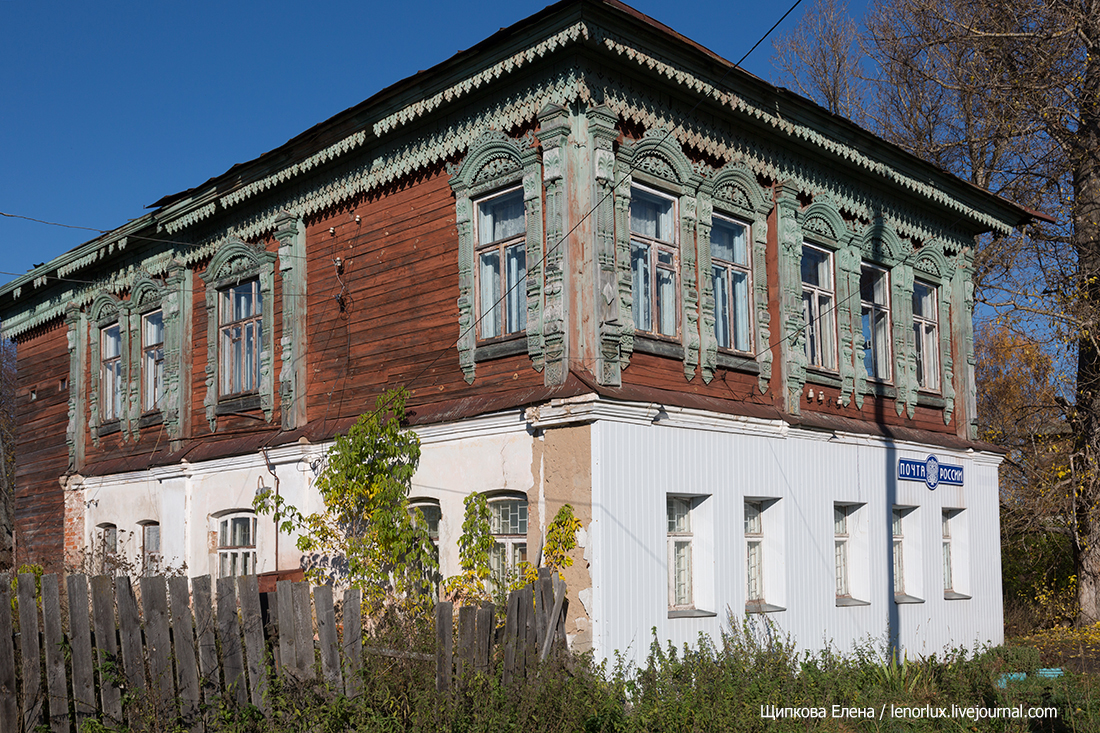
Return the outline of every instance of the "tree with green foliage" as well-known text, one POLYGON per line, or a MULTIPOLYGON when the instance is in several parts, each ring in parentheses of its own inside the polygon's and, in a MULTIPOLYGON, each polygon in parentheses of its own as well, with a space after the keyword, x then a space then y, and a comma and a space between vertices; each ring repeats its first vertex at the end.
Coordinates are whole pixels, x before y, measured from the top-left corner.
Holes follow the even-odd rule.
POLYGON ((406 499, 420 458, 419 438, 413 431, 401 429, 407 395, 404 389, 390 390, 379 397, 373 411, 362 415, 346 434, 338 437, 326 457, 316 484, 326 510, 306 515, 270 491, 258 493, 254 505, 258 512, 273 514, 281 531, 298 535, 297 546, 308 558, 307 576, 314 582, 347 584, 363 589, 364 606, 372 613, 391 601, 411 609, 428 610, 435 600, 425 589, 433 588, 438 579, 438 560, 421 512, 410 513, 406 499))

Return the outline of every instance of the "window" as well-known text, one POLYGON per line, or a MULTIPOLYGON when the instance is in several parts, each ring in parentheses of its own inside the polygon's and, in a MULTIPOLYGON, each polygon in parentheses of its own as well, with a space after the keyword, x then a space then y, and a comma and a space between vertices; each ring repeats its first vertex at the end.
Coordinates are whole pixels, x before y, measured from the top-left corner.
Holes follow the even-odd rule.
POLYGON ((118 536, 117 525, 110 523, 105 523, 97 526, 99 547, 94 549, 98 549, 99 569, 102 574, 112 574, 118 563, 118 536))
POLYGON ((712 221, 711 240, 712 276, 715 302, 715 328, 718 347, 745 352, 752 351, 750 331, 750 299, 751 281, 749 265, 748 226, 716 215, 712 221))
POLYGON ((913 297, 914 337, 915 335, 917 383, 921 389, 935 391, 939 389, 939 370, 938 359, 939 353, 938 312, 936 288, 915 280, 913 297))
POLYGON ((262 299, 259 282, 255 279, 223 289, 219 294, 220 357, 220 396, 224 397, 257 391, 259 385, 260 355, 262 340, 262 299))
POLYGON ((240 513, 222 517, 219 522, 218 541, 218 577, 235 577, 241 575, 256 574, 257 555, 256 550, 257 522, 255 515, 251 513, 240 513))
POLYGON ((479 201, 476 205, 476 222, 479 334, 480 339, 488 339, 520 332, 526 330, 526 300, 527 294, 526 271, 525 214, 522 188, 516 188, 499 195, 479 201))
POLYGON ((805 325, 805 349, 809 365, 833 370, 837 368, 832 254, 805 243, 802 248, 801 268, 803 291, 803 314, 805 325))
POLYGON ((835 565, 836 597, 851 597, 851 591, 849 581, 849 514, 851 507, 843 505, 834 505, 835 565))
POLYGON ((676 338, 679 334, 679 304, 677 281, 678 257, 675 230, 675 203, 673 199, 636 187, 631 187, 630 216, 633 314, 634 326, 638 331, 655 333, 676 338))
POLYGON ((439 528, 442 516, 441 509, 438 503, 432 500, 411 500, 409 504, 409 511, 415 518, 415 511, 419 510, 425 521, 430 539, 438 548, 439 536, 439 528))
POLYGON ((122 402, 122 381, 121 336, 119 324, 115 323, 102 329, 100 336, 101 370, 100 395, 100 409, 102 420, 107 421, 118 420, 121 416, 122 402))
POLYGON ((954 577, 952 567, 951 529, 950 525, 951 513, 945 509, 942 513, 942 539, 943 561, 943 588, 945 592, 950 592, 954 590, 954 577))
POLYGON ((746 501, 744 507, 745 514, 744 521, 744 532, 746 544, 747 568, 747 602, 763 601, 764 597, 763 574, 763 535, 762 516, 763 506, 761 501, 746 501))
POLYGON ((905 590, 903 553, 904 547, 904 539, 901 509, 895 508, 892 511, 892 522, 893 550, 892 555, 893 563, 894 591, 895 595, 903 594, 905 590))
POLYGON ((142 409, 146 412, 160 409, 164 390, 164 331, 162 311, 158 310, 147 314, 142 319, 142 409))
POLYGON ((161 553, 160 530, 160 523, 150 522, 142 524, 142 570, 145 575, 155 574, 160 566, 162 557, 161 553))
POLYGON ((692 547, 693 541, 691 517, 692 502, 689 498, 668 497, 666 502, 668 526, 667 530, 669 579, 669 608, 680 609, 693 607, 692 566, 692 547))
POLYGON ((491 531, 494 536, 495 544, 490 556, 490 567, 493 581, 498 585, 503 584, 520 563, 527 561, 527 527, 528 515, 526 498, 511 497, 489 501, 491 531))
POLYGON ((861 269, 860 285, 864 364, 868 377, 888 382, 891 374, 890 361, 890 315, 888 275, 886 271, 872 265, 864 264, 861 269))

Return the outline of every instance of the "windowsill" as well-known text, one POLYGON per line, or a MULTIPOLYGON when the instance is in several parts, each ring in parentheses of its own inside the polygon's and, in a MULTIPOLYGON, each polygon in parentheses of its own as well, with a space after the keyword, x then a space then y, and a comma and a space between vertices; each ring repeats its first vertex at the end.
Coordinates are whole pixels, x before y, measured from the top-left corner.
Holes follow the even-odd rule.
POLYGON ((683 360, 684 356, 684 349, 681 343, 645 333, 636 333, 634 343, 634 351, 683 360))
POLYGON ((872 605, 868 602, 850 597, 837 596, 836 599, 836 607, 848 607, 867 606, 872 605))
POLYGON ((716 617, 718 613, 699 609, 670 609, 668 612, 668 619, 685 618, 697 618, 716 617))
POLYGON ((734 353, 720 351, 717 354, 717 366, 724 368, 748 372, 756 374, 760 374, 760 365, 751 357, 740 356, 734 353))
POLYGON ((486 342, 475 347, 474 354, 474 361, 478 362, 527 353, 527 341, 525 333, 520 333, 503 340, 486 342))
POLYGON ((944 591, 944 600, 969 600, 972 598, 971 596, 953 591, 944 591))
POLYGON ((922 406, 942 409, 946 407, 946 401, 942 396, 934 394, 918 392, 917 397, 917 405, 922 406))
POLYGON ((819 385, 838 388, 842 387, 842 382, 839 376, 835 372, 825 371, 817 367, 807 366, 807 381, 819 385))
POLYGON ((746 603, 745 608, 746 613, 764 613, 781 612, 786 610, 786 608, 767 603, 763 601, 751 601, 746 603))
POLYGON ((895 593, 894 599, 896 604, 921 604, 925 602, 923 599, 912 596, 902 593, 895 593))
POLYGON ((114 419, 100 425, 97 430, 97 436, 102 437, 121 431, 121 421, 118 419, 114 419))
POLYGON ((870 394, 881 397, 896 399, 897 395, 897 391, 895 386, 883 382, 875 381, 869 377, 865 394, 870 394))
POLYGON ((215 409, 215 416, 228 415, 250 411, 259 409, 261 405, 259 393, 246 395, 223 400, 218 403, 215 409))
POLYGON ((161 424, 163 423, 163 414, 160 410, 156 410, 145 413, 138 419, 138 428, 140 429, 161 424))

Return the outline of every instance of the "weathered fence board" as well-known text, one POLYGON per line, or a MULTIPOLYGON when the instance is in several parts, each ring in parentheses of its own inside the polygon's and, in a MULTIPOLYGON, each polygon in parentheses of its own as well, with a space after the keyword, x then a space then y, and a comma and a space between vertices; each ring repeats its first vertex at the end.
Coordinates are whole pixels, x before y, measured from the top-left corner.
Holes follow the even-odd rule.
POLYGON ((238 579, 238 588, 248 673, 250 698, 253 705, 267 713, 266 695, 267 691, 267 675, 265 665, 266 650, 263 633, 263 624, 257 576, 245 576, 238 579))
POLYGON ((173 577, 168 580, 172 632, 176 662, 176 683, 184 722, 190 724, 192 733, 198 733, 203 727, 197 715, 201 698, 197 661, 197 649, 189 598, 188 580, 184 577, 173 577))
POLYGON ((296 673, 300 679, 314 679, 316 657, 314 648, 309 586, 308 582, 293 583, 291 590, 293 613, 293 632, 295 636, 296 664, 296 673))
POLYGON ((68 689, 64 651, 64 633, 62 627, 62 617, 60 605, 58 579, 54 573, 41 577, 41 592, 48 698, 48 710, 50 729, 56 733, 68 733, 69 727, 68 689))
POLYGON ((92 606, 95 635, 96 651, 94 656, 99 675, 100 687, 101 708, 111 723, 122 724, 122 711, 117 642, 112 579, 103 575, 92 577, 92 606))
POLYGON ((192 579, 192 608, 194 612, 196 635, 198 642, 198 657, 200 680, 202 688, 203 702, 208 706, 213 705, 221 690, 216 643, 211 579, 209 575, 205 575, 192 579))
POLYGON ((296 644, 297 640, 294 628, 293 588, 295 582, 287 580, 279 580, 277 584, 276 596, 278 636, 280 655, 280 665, 279 670, 281 674, 289 671, 293 674, 298 669, 296 644))
MULTIPOLYGON (((96 713, 96 705, 94 683, 94 666, 92 654, 88 588, 87 577, 81 574, 67 576, 66 580, 69 610, 69 633, 72 670, 72 682, 75 720, 78 731, 84 718, 96 713)), ((3 622, 0 618, 0 629, 3 622)))
POLYGON ((247 693, 244 662, 242 652, 240 620, 238 615, 235 588, 235 578, 225 577, 217 579, 217 633, 221 648, 221 658, 225 689, 234 696, 238 705, 244 705, 247 700, 247 693))
POLYGON ((344 594, 344 602, 342 611, 343 629, 342 655, 345 662, 346 673, 345 678, 345 689, 348 696, 354 698, 360 694, 362 656, 361 590, 357 588, 348 588, 344 594))
POLYGON ((149 664, 150 688, 157 693, 155 697, 158 703, 157 712, 169 719, 177 717, 173 679, 166 582, 163 577, 142 577, 140 581, 145 628, 146 656, 149 664))
POLYGON ((474 671, 480 673, 488 673, 495 628, 495 605, 487 602, 477 609, 475 629, 475 645, 473 661, 474 671))
POLYGON ((477 609, 470 606, 462 606, 459 610, 459 622, 458 626, 459 636, 457 647, 456 674, 460 681, 468 674, 473 672, 475 630, 477 609))
POLYGON ((0 634, 0 730, 17 730, 20 723, 20 713, 18 705, 17 678, 12 630, 13 630, 11 609, 10 576, 8 572, 2 572, 0 576, 0 629, 7 631, 0 634))
POLYGON ((505 686, 510 685, 515 677, 516 671, 516 654, 518 635, 518 613, 519 597, 518 593, 510 593, 507 600, 503 641, 504 649, 504 658, 503 681, 505 686))
POLYGON ((41 665, 37 605, 36 600, 36 576, 32 574, 19 574, 17 591, 20 635, 20 650, 22 661, 23 701, 23 718, 24 730, 33 732, 41 720, 43 694, 40 679, 41 665))
POLYGON ((318 641, 320 646, 323 677, 336 691, 343 693, 343 688, 333 598, 332 587, 325 585, 314 588, 313 594, 318 630, 318 641))
POLYGON ((451 602, 445 601, 437 603, 435 616, 436 624, 436 680, 437 690, 445 690, 450 688, 452 678, 453 658, 452 642, 453 638, 453 607, 451 602))
POLYGON ((118 615, 122 657, 122 664, 126 680, 132 692, 141 692, 146 689, 140 620, 136 600, 129 577, 116 577, 115 582, 115 592, 118 615))

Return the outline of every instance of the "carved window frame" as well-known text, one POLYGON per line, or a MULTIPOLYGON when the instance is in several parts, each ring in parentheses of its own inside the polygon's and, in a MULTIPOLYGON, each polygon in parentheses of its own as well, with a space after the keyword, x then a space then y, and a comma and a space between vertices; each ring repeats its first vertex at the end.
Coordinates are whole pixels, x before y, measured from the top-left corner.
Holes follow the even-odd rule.
POLYGON ((544 363, 544 340, 542 330, 543 272, 543 200, 542 167, 536 141, 530 135, 518 141, 499 131, 485 131, 470 147, 465 158, 459 165, 449 167, 450 183, 456 199, 456 225, 458 236, 458 259, 459 293, 457 301, 459 336, 457 343, 460 367, 468 384, 476 378, 476 362, 525 352, 529 354, 536 370, 541 371, 544 363), (514 335, 478 344, 476 324, 478 320, 476 289, 477 246, 475 220, 477 202, 522 184, 525 214, 526 300, 526 330, 514 335))
POLYGON ((768 218, 775 206, 770 194, 762 187, 752 172, 738 163, 730 163, 706 178, 700 190, 698 231, 701 304, 701 333, 702 343, 701 366, 704 382, 709 383, 719 367, 759 372, 758 388, 761 394, 767 392, 772 370, 771 333, 767 270, 768 218), (733 350, 719 350, 715 336, 713 283, 708 275, 712 264, 711 228, 714 216, 726 217, 747 225, 749 230, 750 311, 750 353, 733 350))
MULTIPOLYGON (((942 408, 945 425, 950 424, 955 404, 954 371, 952 312, 952 296, 964 289, 962 282, 968 273, 954 267, 943 252, 944 242, 934 241, 922 247, 913 264, 908 270, 904 322, 901 327, 907 340, 907 363, 909 382, 905 406, 906 413, 912 418, 916 405, 942 408), (916 280, 936 291, 938 334, 937 372, 938 385, 934 390, 919 386, 916 373, 916 349, 912 300, 916 280)), ((967 325, 971 324, 972 315, 968 311, 964 319, 967 325)), ((898 410, 900 415, 902 406, 899 394, 898 410)))
POLYGON ((206 394, 204 400, 206 415, 212 432, 217 432, 217 416, 262 409, 266 422, 272 422, 274 407, 274 368, 275 320, 272 316, 274 311, 274 271, 277 254, 233 238, 220 247, 200 276, 205 285, 207 336, 206 394), (225 289, 252 280, 258 283, 260 296, 267 305, 262 317, 268 324, 261 327, 259 351, 259 383, 255 392, 242 395, 232 395, 223 399, 220 393, 221 375, 221 327, 219 319, 219 306, 225 289))
POLYGON ((472 201, 475 254, 474 259, 475 327, 477 345, 481 345, 523 338, 526 332, 526 279, 526 235, 527 223, 525 210, 523 231, 498 239, 483 240, 483 233, 480 226, 482 205, 519 193, 522 206, 523 196, 522 185, 514 185, 480 196, 472 201), (499 278, 496 289, 489 297, 495 300, 486 303, 486 284, 482 279, 481 261, 484 255, 495 252, 498 258, 499 278), (509 285, 507 272, 508 251, 520 246, 524 259, 524 273, 513 285, 509 285), (484 327, 487 322, 487 313, 496 310, 497 334, 484 335, 484 327), (512 288, 518 289, 515 302, 520 304, 521 316, 516 316, 508 306, 512 288), (508 330, 508 320, 513 317, 523 321, 515 330, 508 330))
POLYGON ((691 381, 700 362, 701 345, 699 328, 700 304, 697 263, 699 258, 699 245, 697 240, 698 194, 703 178, 685 154, 679 142, 664 129, 649 129, 639 140, 625 142, 620 146, 616 161, 616 263, 621 284, 619 309, 622 321, 620 335, 620 365, 626 369, 631 354, 636 350, 683 360, 685 379, 691 381), (649 332, 636 331, 632 316, 633 310, 630 213, 631 187, 638 184, 676 200, 675 224, 677 228, 679 337, 671 339, 649 332))
POLYGON ((170 357, 173 351, 169 345, 169 340, 174 331, 174 323, 165 302, 168 294, 168 287, 150 277, 146 276, 138 280, 132 289, 129 304, 129 327, 132 334, 130 360, 133 367, 130 382, 130 413, 136 420, 136 432, 142 428, 162 423, 170 405, 169 382, 168 370, 173 369, 178 372, 178 365, 173 366, 170 357), (145 363, 144 334, 145 318, 158 310, 162 314, 163 350, 162 370, 164 385, 159 406, 151 409, 146 409, 144 399, 145 363))
POLYGON ((129 411, 124 387, 129 379, 129 329, 125 327, 126 321, 125 303, 113 295, 104 293, 96 297, 88 310, 90 367, 89 414, 89 427, 94 444, 98 446, 100 438, 122 430, 129 411), (120 364, 121 376, 119 389, 122 391, 119 414, 110 420, 103 420, 102 404, 104 397, 102 390, 102 331, 112 325, 118 325, 120 340, 120 364))

